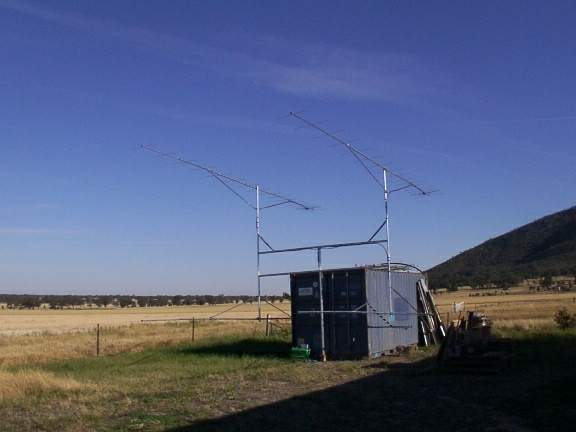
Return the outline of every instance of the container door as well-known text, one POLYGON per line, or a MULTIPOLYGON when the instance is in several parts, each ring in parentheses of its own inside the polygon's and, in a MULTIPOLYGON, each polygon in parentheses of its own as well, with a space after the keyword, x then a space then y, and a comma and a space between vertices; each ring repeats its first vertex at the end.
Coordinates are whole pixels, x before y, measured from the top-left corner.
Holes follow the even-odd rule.
POLYGON ((321 352, 320 314, 309 314, 297 313, 304 311, 319 311, 319 298, 318 277, 318 273, 306 273, 304 274, 296 274, 291 276, 291 294, 292 316, 292 326, 293 346, 297 346, 305 344, 309 345, 312 351, 312 355, 318 357, 321 352))
POLYGON ((324 309, 336 312, 325 315, 325 324, 329 353, 332 358, 355 358, 367 355, 366 315, 349 313, 365 303, 364 276, 363 270, 353 271, 338 271, 331 274, 327 281, 327 294, 324 309))
MULTIPOLYGON (((348 314, 349 318, 348 326, 350 334, 349 339, 351 356, 356 357, 362 357, 368 355, 367 320, 366 314, 348 314)), ((348 295, 348 310, 352 311, 358 309, 361 311, 366 311, 366 306, 360 307, 366 303, 365 273, 363 269, 362 271, 357 271, 349 272, 347 277, 348 295)))
MULTIPOLYGON (((368 355, 367 318, 365 314, 354 314, 349 312, 357 308, 365 312, 366 307, 360 307, 366 303, 365 288, 365 273, 363 269, 356 270, 329 272, 323 273, 323 288, 324 310, 331 312, 324 314, 325 344, 327 355, 331 358, 358 358, 368 355)), ((314 356, 318 357, 321 351, 320 313, 308 314, 299 312, 320 310, 319 297, 318 272, 291 275, 292 317, 293 345, 309 344, 314 356)))
MULTIPOLYGON (((331 332, 332 352, 333 356, 348 356, 352 354, 351 335, 350 320, 351 316, 347 313, 330 315, 331 324, 330 328, 331 332)), ((331 297, 331 309, 335 311, 350 311, 349 299, 348 273, 340 272, 332 273, 331 297)))

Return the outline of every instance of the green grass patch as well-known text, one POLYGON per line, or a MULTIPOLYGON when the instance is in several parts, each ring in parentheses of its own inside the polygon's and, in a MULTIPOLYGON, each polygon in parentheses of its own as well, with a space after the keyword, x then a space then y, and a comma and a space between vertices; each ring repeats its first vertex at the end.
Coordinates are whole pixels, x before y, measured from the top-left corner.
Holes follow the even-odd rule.
POLYGON ((295 428, 325 430, 381 430, 385 427, 424 430, 448 428, 465 428, 471 431, 498 427, 500 415, 511 418, 518 424, 546 431, 570 422, 574 409, 576 331, 524 331, 508 330, 501 335, 511 339, 515 354, 507 371, 497 376, 462 376, 446 375, 433 370, 435 350, 423 350, 405 355, 376 360, 342 361, 323 363, 290 360, 288 335, 265 337, 227 336, 169 347, 103 357, 68 360, 22 368, 11 368, 11 372, 32 370, 73 383, 86 384, 86 388, 53 384, 54 388, 22 398, 0 402, 0 414, 5 430, 74 431, 78 430, 211 431, 291 430, 295 428))

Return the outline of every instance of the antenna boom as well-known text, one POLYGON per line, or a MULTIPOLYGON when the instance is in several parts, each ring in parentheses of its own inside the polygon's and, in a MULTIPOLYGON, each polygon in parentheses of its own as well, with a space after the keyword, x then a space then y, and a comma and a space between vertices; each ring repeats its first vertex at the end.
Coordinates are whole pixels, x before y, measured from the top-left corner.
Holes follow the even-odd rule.
POLYGON ((345 146, 352 154, 363 166, 374 180, 384 189, 382 184, 375 176, 366 165, 363 159, 371 163, 377 167, 388 172, 389 174, 407 184, 406 187, 402 187, 390 192, 394 192, 407 188, 413 188, 423 195, 427 195, 429 193, 412 181, 401 175, 391 170, 385 165, 367 155, 353 145, 341 138, 318 125, 306 119, 297 113, 293 112, 289 112, 291 116, 299 120, 308 126, 313 128, 319 131, 331 139, 345 146))
POLYGON ((312 210, 313 207, 287 197, 278 193, 263 189, 258 186, 237 178, 232 177, 216 170, 205 166, 198 163, 187 160, 173 154, 162 152, 150 146, 145 145, 141 145, 141 148, 145 150, 156 154, 160 156, 175 160, 180 163, 191 166, 197 169, 207 172, 216 179, 248 205, 255 209, 256 207, 250 203, 235 190, 226 182, 232 182, 249 189, 254 190, 259 189, 259 192, 264 194, 281 200, 283 202, 273 205, 276 206, 290 204, 305 210, 312 210))

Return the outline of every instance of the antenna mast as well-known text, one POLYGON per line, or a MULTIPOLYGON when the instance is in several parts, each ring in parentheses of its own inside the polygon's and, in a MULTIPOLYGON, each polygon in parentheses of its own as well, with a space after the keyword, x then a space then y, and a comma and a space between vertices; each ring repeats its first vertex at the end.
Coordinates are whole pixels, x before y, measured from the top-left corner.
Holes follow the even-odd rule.
POLYGON ((391 272, 390 226, 389 207, 389 197, 392 193, 410 189, 414 190, 420 195, 429 195, 431 192, 428 192, 411 180, 391 170, 386 166, 373 158, 369 156, 347 141, 339 137, 335 134, 301 116, 300 114, 294 112, 290 112, 291 116, 297 119, 309 127, 319 131, 330 139, 343 145, 361 165, 383 191, 384 199, 384 221, 370 238, 371 242, 384 227, 385 229, 385 244, 384 248, 386 253, 386 264, 388 276, 389 300, 389 308, 390 318, 393 319, 392 291, 393 292, 391 272), (394 177, 400 182, 400 186, 391 190, 389 188, 388 176, 394 177), (382 172, 382 181, 373 173, 370 167, 378 169, 382 172))

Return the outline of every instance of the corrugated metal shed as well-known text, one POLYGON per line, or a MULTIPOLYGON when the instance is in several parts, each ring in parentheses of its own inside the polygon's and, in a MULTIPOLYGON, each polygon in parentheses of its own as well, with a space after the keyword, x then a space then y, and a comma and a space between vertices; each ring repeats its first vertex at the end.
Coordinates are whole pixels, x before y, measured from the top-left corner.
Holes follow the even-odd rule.
MULTIPOLYGON (((326 352, 329 358, 357 358, 369 356, 376 357, 394 350, 399 347, 413 345, 418 343, 416 288, 417 281, 424 277, 419 273, 391 272, 393 290, 392 295, 393 315, 388 315, 390 294, 388 286, 388 274, 385 269, 374 267, 358 267, 356 268, 323 270, 323 289, 324 311, 324 332, 326 352), (357 310, 364 313, 336 313, 357 310)), ((304 311, 320 311, 318 271, 291 274, 292 319, 293 346, 307 344, 311 347, 313 356, 319 356, 321 351, 320 313, 303 313, 304 311)))

